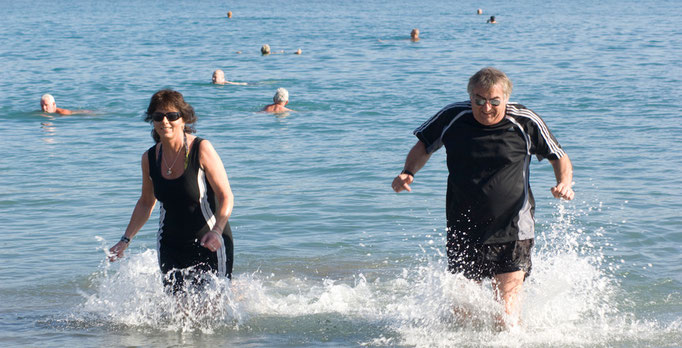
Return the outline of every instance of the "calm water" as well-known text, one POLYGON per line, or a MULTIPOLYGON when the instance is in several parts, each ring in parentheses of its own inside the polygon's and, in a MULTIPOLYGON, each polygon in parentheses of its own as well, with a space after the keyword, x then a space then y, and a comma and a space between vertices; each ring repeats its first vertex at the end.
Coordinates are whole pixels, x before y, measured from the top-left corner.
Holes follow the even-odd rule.
POLYGON ((275 0, 238 3, 157 1, 3 2, 0 47, 0 186, 0 346, 183 346, 187 345, 308 346, 679 346, 682 341, 682 213, 681 143, 682 11, 676 1, 561 1, 469 2, 354 1, 336 2, 275 0), (533 275, 524 286, 523 329, 502 333, 491 330, 490 314, 498 310, 488 283, 480 287, 444 273, 445 152, 438 152, 418 175, 412 194, 394 194, 389 186, 415 141, 411 131, 449 102, 466 99, 467 77, 488 64, 506 71, 516 85, 512 97, 542 115, 574 162, 577 200, 564 203, 551 198, 552 170, 547 162, 533 163, 531 181, 537 200, 537 237, 533 275), (126 260, 111 265, 105 262, 104 251, 121 237, 140 192, 140 154, 151 145, 150 126, 140 120, 152 93, 166 87, 180 90, 199 113, 198 134, 212 142, 223 159, 236 198, 232 221, 235 243, 235 276, 231 286, 220 281, 184 310, 162 293, 155 249, 156 212, 132 243, 126 260), (95 110, 94 116, 51 117, 38 112, 40 95, 50 92, 60 107, 95 110), (280 86, 289 89, 294 113, 280 117, 258 113, 280 86), (454 304, 476 309, 471 323, 456 322, 448 312, 454 304), (246 86, 211 86, 211 71, 222 68, 229 80, 250 83, 246 86), (265 43, 284 54, 261 57, 258 49, 265 43), (406 39, 414 26, 420 28, 422 40, 415 44, 406 39), (496 15, 499 25, 485 25, 488 15, 496 15), (215 305, 205 312, 204 299, 215 305), (290 54, 301 47, 303 56, 290 54))

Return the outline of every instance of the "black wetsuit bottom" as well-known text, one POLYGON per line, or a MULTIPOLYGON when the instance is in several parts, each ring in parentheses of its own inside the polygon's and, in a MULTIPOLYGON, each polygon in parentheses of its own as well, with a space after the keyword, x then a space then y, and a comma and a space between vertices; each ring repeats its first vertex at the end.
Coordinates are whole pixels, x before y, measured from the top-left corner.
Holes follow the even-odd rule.
POLYGON ((159 262, 161 270, 164 275, 164 284, 165 288, 173 293, 177 293, 181 291, 185 291, 190 287, 200 287, 206 282, 206 273, 212 273, 219 276, 224 276, 231 278, 233 263, 233 242, 231 236, 223 235, 223 247, 214 253, 201 245, 198 239, 191 243, 180 245, 176 245, 169 243, 164 243, 162 239, 159 246, 159 262))

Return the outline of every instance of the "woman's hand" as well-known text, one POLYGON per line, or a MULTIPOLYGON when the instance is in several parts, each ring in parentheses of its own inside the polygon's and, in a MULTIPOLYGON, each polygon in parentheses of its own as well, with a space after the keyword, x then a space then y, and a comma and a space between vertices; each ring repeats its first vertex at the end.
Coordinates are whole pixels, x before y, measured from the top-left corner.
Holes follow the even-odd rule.
POLYGON ((109 249, 109 253, 108 254, 110 263, 111 262, 115 261, 118 259, 122 258, 124 252, 127 248, 129 244, 124 241, 119 241, 119 242, 109 249))
POLYGON ((200 245, 208 249, 213 252, 214 252, 222 247, 222 235, 217 232, 212 230, 204 235, 201 239, 200 245))

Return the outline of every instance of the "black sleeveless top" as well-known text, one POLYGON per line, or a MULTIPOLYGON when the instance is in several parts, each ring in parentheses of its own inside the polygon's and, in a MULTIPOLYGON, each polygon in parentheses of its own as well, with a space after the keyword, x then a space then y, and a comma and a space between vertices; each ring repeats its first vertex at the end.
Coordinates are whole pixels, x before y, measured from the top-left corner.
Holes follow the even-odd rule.
MULTIPOLYGON (((196 137, 190 149, 187 167, 182 175, 175 179, 167 179, 162 176, 160 161, 156 154, 156 144, 147 150, 150 173, 156 199, 161 203, 158 236, 159 242, 180 246, 190 244, 200 240, 202 236, 210 231, 216 223, 215 214, 218 205, 213 190, 206 178, 204 170, 200 167, 199 154, 200 143, 203 139, 196 137)), ((229 224, 227 224, 224 231, 230 231, 229 224)))

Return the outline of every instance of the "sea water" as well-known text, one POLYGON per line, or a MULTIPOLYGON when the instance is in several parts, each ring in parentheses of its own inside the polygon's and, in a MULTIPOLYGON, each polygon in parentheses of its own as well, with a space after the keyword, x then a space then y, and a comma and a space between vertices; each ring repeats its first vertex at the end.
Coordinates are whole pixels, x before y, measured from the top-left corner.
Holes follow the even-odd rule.
POLYGON ((76 1, 66 2, 30 1, 3 2, 0 30, 0 187, 0 345, 5 346, 492 346, 679 346, 682 341, 682 213, 681 144, 682 12, 677 1, 406 1, 256 1, 228 3, 217 1, 76 1), (538 206, 532 276, 524 284, 521 328, 496 331, 491 318, 501 311, 488 282, 478 285, 446 273, 444 245, 446 167, 444 150, 438 151, 418 174, 411 193, 393 193, 390 184, 415 140, 410 132, 449 102, 467 100, 466 79, 485 65, 503 69, 515 83, 511 100, 527 105, 543 117, 574 163, 576 200, 569 202, 552 199, 553 171, 547 161, 533 161, 531 180, 538 206), (198 112, 197 134, 211 141, 224 163, 236 199, 231 221, 236 246, 233 280, 212 279, 205 291, 177 299, 164 294, 155 251, 158 210, 132 242, 123 261, 108 264, 104 252, 121 237, 140 192, 140 156, 153 142, 141 117, 152 94, 162 88, 178 89, 198 112), (292 113, 280 115, 258 113, 280 86, 289 89, 292 113), (53 93, 60 107, 91 110, 87 115, 59 116, 39 113, 39 99, 43 93, 53 93), (220 67, 230 81, 247 82, 247 86, 211 85, 211 72, 220 67), (471 310, 467 321, 451 314, 454 306, 471 310), (278 55, 260 56, 259 47, 267 42, 278 55), (421 41, 408 40, 412 27, 421 29, 421 41), (493 14, 499 24, 484 23, 493 14))

